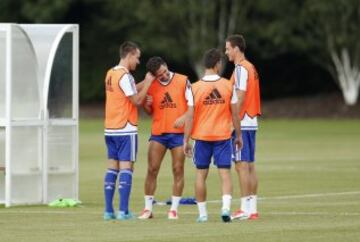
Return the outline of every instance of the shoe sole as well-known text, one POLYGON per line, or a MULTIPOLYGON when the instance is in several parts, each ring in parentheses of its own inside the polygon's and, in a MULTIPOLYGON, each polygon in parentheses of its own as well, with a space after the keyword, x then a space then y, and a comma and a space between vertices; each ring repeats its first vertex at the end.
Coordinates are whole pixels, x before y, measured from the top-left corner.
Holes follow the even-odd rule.
POLYGON ((153 217, 152 213, 149 217, 138 217, 138 219, 143 220, 152 219, 153 217))
POLYGON ((247 216, 242 216, 240 217, 231 217, 231 220, 238 220, 243 221, 241 220, 246 220, 251 219, 247 216))

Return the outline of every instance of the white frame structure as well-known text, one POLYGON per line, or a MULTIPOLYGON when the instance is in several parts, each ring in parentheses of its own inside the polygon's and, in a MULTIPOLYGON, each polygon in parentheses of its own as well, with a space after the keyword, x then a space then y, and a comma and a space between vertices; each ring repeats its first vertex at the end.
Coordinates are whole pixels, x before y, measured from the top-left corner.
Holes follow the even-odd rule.
POLYGON ((79 118, 79 84, 78 73, 79 34, 78 25, 70 24, 37 24, 29 25, 7 24, 0 24, 0 59, 0 79, 0 95, 4 95, 4 100, 0 99, 0 202, 7 207, 19 204, 44 204, 56 198, 69 198, 78 199, 79 195, 79 171, 78 162, 79 138, 78 134, 79 118), (21 67, 26 67, 23 74, 21 67), (23 88, 21 82, 25 83, 23 88))

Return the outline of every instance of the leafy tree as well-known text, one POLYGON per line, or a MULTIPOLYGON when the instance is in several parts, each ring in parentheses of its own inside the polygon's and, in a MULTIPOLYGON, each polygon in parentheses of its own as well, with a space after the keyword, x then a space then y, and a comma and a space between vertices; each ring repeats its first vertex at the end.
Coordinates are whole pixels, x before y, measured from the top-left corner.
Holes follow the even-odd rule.
POLYGON ((349 1, 335 0, 330 1, 324 0, 308 0, 304 1, 296 0, 292 1, 280 0, 266 1, 268 0, 257 0, 250 12, 248 19, 248 24, 250 24, 249 35, 252 40, 252 45, 254 49, 259 50, 257 54, 261 55, 263 59, 272 58, 288 53, 298 53, 306 59, 328 71, 336 81, 343 94, 346 105, 355 105, 358 96, 360 84, 360 0, 347 0, 349 1))
POLYGON ((143 39, 143 44, 146 49, 150 49, 155 53, 160 52, 177 60, 186 61, 190 64, 199 77, 202 71, 202 57, 205 50, 216 47, 223 48, 224 40, 229 33, 234 33, 239 25, 239 23, 245 15, 249 1, 221 0, 213 0, 215 1, 202 0, 197 1, 187 0, 183 1, 179 0, 159 1, 153 0, 151 1, 140 1, 136 12, 136 16, 141 24, 141 29, 134 29, 131 35, 136 39, 143 39))
MULTIPOLYGON (((275 97, 284 86, 293 93, 299 93, 299 85, 307 77, 297 76, 296 65, 303 66, 304 62, 309 66, 315 63, 328 71, 338 83, 344 94, 345 101, 349 104, 355 103, 358 95, 360 79, 360 44, 359 37, 360 11, 360 0, 291 0, 148 0, 129 1, 123 0, 17 0, 0 0, 0 22, 37 23, 78 23, 80 27, 80 97, 82 101, 100 100, 104 98, 103 80, 106 69, 118 62, 118 49, 121 42, 131 40, 138 42, 142 48, 143 63, 150 55, 162 55, 170 64, 178 65, 191 75, 195 72, 199 78, 202 74, 202 57, 205 50, 215 47, 223 49, 225 37, 233 33, 242 33, 247 38, 249 59, 264 70, 269 70, 265 87, 275 97), (292 58, 301 59, 295 65, 292 58), (286 62, 286 70, 282 69, 286 62)), ((313 77, 319 87, 328 79, 320 77, 313 77)), ((142 77, 144 73, 144 65, 141 65, 135 76, 142 77)))
POLYGON ((61 22, 62 19, 64 19, 66 13, 71 6, 71 0, 56 0, 52 1, 44 0, 31 0, 29 1, 24 1, 21 7, 20 11, 23 16, 31 21, 36 23, 57 22, 61 22))
POLYGON ((0 22, 13 22, 24 21, 24 18, 23 18, 19 9, 21 9, 23 1, 1 0, 0 3, 0 22))
POLYGON ((302 16, 305 21, 304 30, 304 35, 308 41, 312 44, 316 52, 312 56, 316 59, 318 63, 329 71, 337 82, 343 94, 346 105, 354 105, 357 101, 360 85, 360 5, 360 1, 356 0, 347 0, 349 1, 335 0, 330 1, 322 0, 307 0, 304 4, 302 16))

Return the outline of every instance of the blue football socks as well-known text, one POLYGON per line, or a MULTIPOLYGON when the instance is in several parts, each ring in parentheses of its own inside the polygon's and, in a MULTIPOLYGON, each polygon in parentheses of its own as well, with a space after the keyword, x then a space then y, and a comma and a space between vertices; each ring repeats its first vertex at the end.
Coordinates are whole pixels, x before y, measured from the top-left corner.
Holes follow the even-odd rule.
POLYGON ((122 169, 124 170, 120 170, 119 177, 119 186, 120 202, 119 211, 121 211, 125 213, 126 214, 128 214, 129 210, 128 205, 129 207, 129 200, 131 191, 132 183, 132 170, 130 169, 122 169))
POLYGON ((118 170, 112 169, 108 169, 105 175, 104 182, 104 186, 105 206, 105 212, 110 214, 114 213, 113 206, 113 196, 114 198, 116 180, 118 175, 118 170))

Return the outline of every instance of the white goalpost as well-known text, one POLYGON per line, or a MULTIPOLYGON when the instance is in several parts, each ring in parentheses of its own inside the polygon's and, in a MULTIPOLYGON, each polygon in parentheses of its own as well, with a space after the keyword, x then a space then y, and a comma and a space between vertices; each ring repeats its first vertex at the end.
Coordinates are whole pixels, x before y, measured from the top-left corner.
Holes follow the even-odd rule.
POLYGON ((44 204, 58 198, 69 198, 78 199, 78 149, 79 97, 78 62, 79 42, 78 25, 68 24, 0 24, 0 202, 7 207, 20 204, 44 204))

